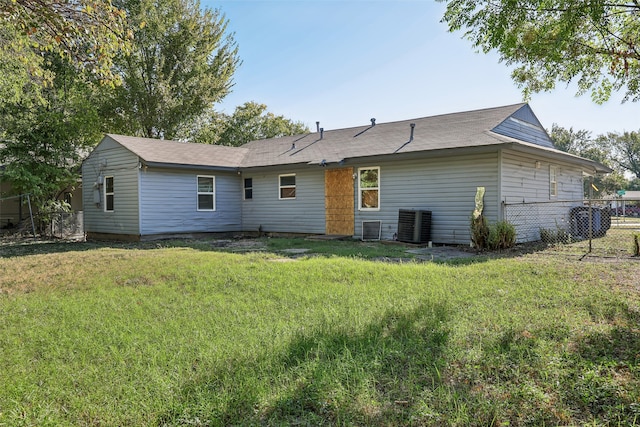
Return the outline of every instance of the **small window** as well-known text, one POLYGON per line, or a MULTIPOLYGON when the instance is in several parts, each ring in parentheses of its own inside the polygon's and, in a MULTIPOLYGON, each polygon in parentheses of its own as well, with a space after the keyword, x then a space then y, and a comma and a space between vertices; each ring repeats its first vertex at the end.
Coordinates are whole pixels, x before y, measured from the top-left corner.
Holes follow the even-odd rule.
POLYGON ((244 200, 248 200, 252 199, 252 178, 245 178, 244 181, 244 200))
POLYGON ((296 199, 296 178, 295 174, 290 174, 286 175, 279 175, 279 199, 296 199))
POLYGON ((105 212, 110 212, 114 211, 114 176, 108 176, 104 178, 104 202, 105 200, 104 209, 105 212))
POLYGON ((549 180, 550 192, 550 198, 555 198, 558 196, 557 189, 557 168, 554 166, 550 166, 549 180))
POLYGON ((379 210, 380 202, 380 194, 379 190, 380 180, 380 171, 379 167, 374 167, 372 168, 360 168, 358 171, 359 178, 358 182, 359 190, 359 210, 379 210))
POLYGON ((215 177, 211 176, 197 176, 197 211, 215 211, 215 177))

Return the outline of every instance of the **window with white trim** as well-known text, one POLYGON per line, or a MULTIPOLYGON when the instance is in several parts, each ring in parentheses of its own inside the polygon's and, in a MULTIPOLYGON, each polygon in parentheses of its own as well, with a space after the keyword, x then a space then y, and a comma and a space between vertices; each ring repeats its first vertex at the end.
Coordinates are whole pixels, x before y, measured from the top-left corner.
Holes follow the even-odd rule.
POLYGON ((380 206, 380 167, 369 167, 367 168, 358 168, 358 190, 359 210, 379 210, 380 206))
POLYGON ((215 211, 215 176, 197 176, 197 211, 215 211))
POLYGON ((110 212, 114 211, 114 176, 106 176, 104 179, 104 212, 110 212))
POLYGON ((557 168, 554 166, 550 166, 549 171, 549 192, 550 198, 557 198, 558 194, 557 181, 557 168))
POLYGON ((245 200, 249 200, 252 199, 252 191, 253 187, 252 182, 252 178, 244 178, 243 184, 243 188, 244 192, 243 191, 243 196, 245 200))
POLYGON ((296 174, 286 174, 284 175, 279 175, 279 199, 296 199, 296 174))

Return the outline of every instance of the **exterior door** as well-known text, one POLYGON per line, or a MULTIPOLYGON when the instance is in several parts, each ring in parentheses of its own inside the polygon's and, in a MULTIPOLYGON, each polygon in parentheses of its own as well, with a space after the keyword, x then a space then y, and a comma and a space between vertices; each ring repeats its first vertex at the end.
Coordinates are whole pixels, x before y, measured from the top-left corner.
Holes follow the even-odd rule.
POLYGON ((345 235, 352 236, 354 233, 354 180, 352 168, 343 168, 339 169, 329 169, 325 171, 325 209, 326 223, 325 234, 330 235, 345 235))

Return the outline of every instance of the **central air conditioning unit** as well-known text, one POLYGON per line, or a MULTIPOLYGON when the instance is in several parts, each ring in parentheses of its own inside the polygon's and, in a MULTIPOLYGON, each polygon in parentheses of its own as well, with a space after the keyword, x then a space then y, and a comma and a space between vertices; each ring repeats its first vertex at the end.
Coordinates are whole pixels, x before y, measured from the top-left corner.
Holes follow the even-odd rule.
POLYGON ((397 241, 400 241, 410 243, 426 243, 431 241, 431 211, 421 210, 401 210, 399 211, 397 241))

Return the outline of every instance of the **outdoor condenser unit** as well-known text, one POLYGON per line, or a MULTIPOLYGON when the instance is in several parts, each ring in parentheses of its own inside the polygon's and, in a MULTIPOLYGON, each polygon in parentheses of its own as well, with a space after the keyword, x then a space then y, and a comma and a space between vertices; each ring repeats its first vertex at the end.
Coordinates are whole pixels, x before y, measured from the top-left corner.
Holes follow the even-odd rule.
POLYGON ((412 243, 426 243, 431 241, 431 211, 421 210, 399 210, 397 241, 412 243))

